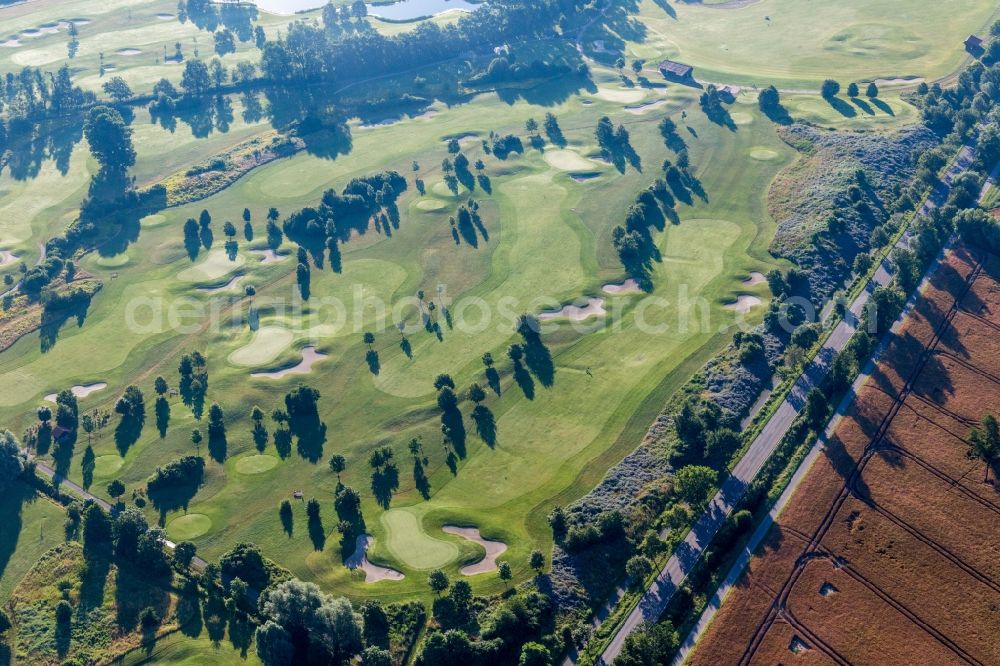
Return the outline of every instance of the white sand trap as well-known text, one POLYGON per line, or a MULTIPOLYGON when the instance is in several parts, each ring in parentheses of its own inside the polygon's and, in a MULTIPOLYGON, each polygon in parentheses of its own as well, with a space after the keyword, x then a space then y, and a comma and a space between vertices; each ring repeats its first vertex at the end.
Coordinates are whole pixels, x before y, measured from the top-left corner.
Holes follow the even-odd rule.
POLYGON ((602 290, 607 293, 616 295, 638 293, 642 293, 642 290, 635 279, 630 278, 619 284, 610 283, 602 286, 602 290))
POLYGON ((561 149, 559 150, 551 150, 545 151, 544 156, 545 161, 552 167, 565 171, 592 171, 595 166, 594 162, 583 157, 573 150, 567 149, 561 149))
POLYGON ((50 24, 39 27, 39 32, 43 34, 56 34, 59 32, 59 28, 58 24, 50 24))
POLYGON ((174 17, 174 15, 169 13, 163 12, 156 14, 156 18, 160 20, 172 20, 174 17))
POLYGON ((90 19, 77 17, 79 18, 71 18, 64 22, 74 24, 78 26, 88 25, 93 22, 90 19))
POLYGON ((487 540, 482 537, 478 528, 464 527, 446 525, 441 528, 445 533, 456 535, 477 543, 485 549, 486 553, 484 558, 478 562, 461 568, 460 571, 463 575, 470 576, 497 570, 496 559, 507 550, 507 545, 500 541, 487 540))
POLYGON ((116 71, 117 69, 116 65, 112 64, 105 64, 104 66, 104 70, 105 72, 116 71))
POLYGON ((875 79, 876 86, 879 87, 890 86, 913 85, 926 81, 923 77, 912 76, 914 77, 900 77, 875 79))
POLYGON ((260 264, 266 264, 275 263, 283 260, 288 255, 276 253, 274 250, 268 249, 264 250, 251 250, 250 254, 255 255, 260 257, 260 264))
POLYGON ((626 106, 624 110, 637 115, 641 115, 651 110, 653 110, 667 104, 669 100, 663 99, 652 101, 643 104, 631 106, 626 106))
POLYGON ((117 55, 129 57, 139 55, 143 52, 139 49, 135 48, 124 48, 117 51, 117 55))
POLYGON ((750 158, 761 161, 769 161, 775 159, 779 156, 778 152, 772 149, 764 147, 755 147, 750 150, 750 158))
POLYGON ((207 293, 215 293, 230 290, 235 286, 247 276, 240 275, 233 278, 227 283, 224 285, 216 287, 201 287, 197 290, 207 293))
POLYGON ((753 117, 751 114, 743 112, 734 112, 730 114, 730 116, 736 125, 747 125, 753 123, 753 117))
POLYGON ((754 271, 755 272, 751 272, 748 278, 742 281, 743 285, 751 286, 765 282, 766 282, 766 277, 762 273, 754 271))
POLYGON ((26 38, 36 38, 41 37, 43 33, 39 30, 34 28, 28 28, 21 32, 21 37, 26 38))
POLYGON ((742 314, 746 314, 753 308, 761 304, 762 302, 760 298, 752 295, 739 295, 737 299, 734 303, 725 304, 724 308, 731 310, 734 310, 742 314))
POLYGON ((601 177, 602 173, 592 172, 585 173, 578 173, 570 174, 570 178, 575 181, 581 183, 596 179, 601 177))
POLYGON ((639 102, 647 95, 643 90, 604 88, 599 88, 597 93, 594 96, 607 101, 625 104, 634 104, 639 102))
POLYGON ((349 569, 360 569, 365 573, 365 583, 372 583, 384 580, 401 580, 405 577, 401 572, 374 564, 367 559, 366 552, 375 539, 371 535, 364 534, 358 536, 356 542, 356 548, 353 554, 345 560, 344 564, 349 569))
MULTIPOLYGON (((72 386, 70 390, 75 397, 80 398, 84 398, 92 393, 103 389, 107 387, 107 383, 103 382, 98 382, 86 385, 78 385, 72 386)), ((48 402, 55 403, 57 398, 57 393, 45 395, 44 400, 48 402)))
POLYGON ((21 42, 16 38, 10 38, 0 43, 0 47, 11 48, 21 47, 21 42))
POLYGON ((235 260, 231 261, 225 251, 220 248, 210 250, 203 260, 190 267, 179 272, 176 278, 188 282, 215 282, 245 265, 245 258, 238 254, 235 260))
POLYGON ((587 298, 587 305, 582 307, 570 304, 565 306, 557 311, 543 311, 537 316, 541 320, 549 320, 564 317, 577 321, 586 319, 591 316, 607 314, 603 306, 604 302, 604 298, 593 297, 587 298))
POLYGON ((306 346, 301 351, 303 359, 299 364, 281 370, 269 372, 259 372, 251 373, 251 377, 260 378, 280 379, 288 375, 299 374, 308 374, 315 363, 328 355, 320 353, 312 346, 306 346))
POLYGON ((4 250, 0 250, 0 266, 6 265, 15 261, 16 261, 17 257, 10 251, 4 250))

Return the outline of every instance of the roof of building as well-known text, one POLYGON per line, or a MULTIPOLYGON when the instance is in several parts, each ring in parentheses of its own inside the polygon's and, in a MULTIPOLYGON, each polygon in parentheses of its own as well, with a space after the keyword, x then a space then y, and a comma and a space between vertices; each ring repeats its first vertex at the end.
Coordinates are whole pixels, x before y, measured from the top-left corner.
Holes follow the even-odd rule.
POLYGON ((53 428, 52 433, 53 439, 57 440, 67 435, 71 432, 68 428, 58 425, 53 428))
POLYGON ((983 42, 983 39, 975 35, 971 35, 965 40, 964 44, 968 47, 972 48, 981 46, 983 42))
POLYGON ((659 65, 659 69, 664 72, 683 77, 688 75, 692 72, 693 68, 692 66, 669 60, 663 60, 659 65))

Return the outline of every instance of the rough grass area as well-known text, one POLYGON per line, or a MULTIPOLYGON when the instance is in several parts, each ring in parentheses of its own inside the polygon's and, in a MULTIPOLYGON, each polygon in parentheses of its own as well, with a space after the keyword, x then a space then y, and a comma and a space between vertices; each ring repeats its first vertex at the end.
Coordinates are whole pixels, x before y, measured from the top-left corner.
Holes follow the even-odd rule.
POLYGON ((62 541, 64 533, 63 526, 65 515, 62 507, 38 494, 23 482, 15 482, 0 497, 0 603, 6 603, 20 580, 35 564, 42 554, 62 541))
POLYGON ((998 662, 1000 649, 992 638, 1000 628, 997 560, 1000 554, 992 536, 1000 511, 1000 485, 983 483, 983 463, 967 459, 964 440, 976 419, 1000 409, 1000 395, 995 378, 1000 369, 1000 355, 991 339, 1000 320, 995 294, 1000 287, 1000 261, 990 256, 962 303, 957 318, 947 319, 950 307, 966 289, 966 281, 978 259, 965 249, 952 252, 938 269, 914 311, 891 342, 878 367, 828 441, 823 455, 814 465, 688 662, 695 665, 737 662, 755 633, 764 637, 752 650, 753 663, 776 663, 805 658, 810 663, 827 663, 824 656, 831 649, 853 664, 868 661, 872 654, 890 654, 901 663, 998 662), (776 621, 766 619, 775 594, 785 594, 788 616, 810 628, 811 637, 790 629, 780 610, 776 621), (915 364, 942 322, 949 328, 924 366, 915 364), (841 504, 833 504, 857 467, 863 471, 850 486, 852 494, 841 504), (809 548, 807 541, 819 525, 819 547, 809 548), (900 394, 905 382, 916 372, 912 392, 900 394), (878 438, 881 422, 891 413, 886 436, 878 438), (898 411, 892 409, 899 395, 906 395, 898 411))
MULTIPOLYGON (((143 608, 154 607, 162 617, 170 617, 176 600, 169 591, 149 585, 135 574, 122 572, 113 564, 105 571, 87 570, 80 543, 66 542, 46 552, 15 589, 11 597, 11 613, 14 626, 13 651, 18 662, 43 665, 58 664, 74 659, 87 663, 104 662, 142 643, 145 639, 136 619, 143 608), (74 610, 69 627, 61 627, 55 620, 55 606, 65 595, 59 588, 61 584, 67 587, 66 595, 74 610)), ((169 619, 158 628, 162 632, 175 628, 169 619)))

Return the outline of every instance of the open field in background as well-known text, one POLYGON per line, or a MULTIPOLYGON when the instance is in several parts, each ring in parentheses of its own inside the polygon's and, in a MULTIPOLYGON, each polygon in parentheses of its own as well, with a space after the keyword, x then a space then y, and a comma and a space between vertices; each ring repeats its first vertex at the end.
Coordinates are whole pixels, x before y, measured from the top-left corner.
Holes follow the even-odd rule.
POLYGON ((995 474, 985 484, 983 463, 966 459, 968 433, 983 415, 1000 410, 995 378, 1000 365, 994 336, 1000 320, 1000 259, 963 248, 949 253, 830 441, 728 600, 689 659, 690 664, 771 663, 801 658, 806 663, 869 663, 876 654, 895 663, 995 663, 1000 657, 995 639, 1000 586, 995 528, 1000 510, 1000 492, 995 474))

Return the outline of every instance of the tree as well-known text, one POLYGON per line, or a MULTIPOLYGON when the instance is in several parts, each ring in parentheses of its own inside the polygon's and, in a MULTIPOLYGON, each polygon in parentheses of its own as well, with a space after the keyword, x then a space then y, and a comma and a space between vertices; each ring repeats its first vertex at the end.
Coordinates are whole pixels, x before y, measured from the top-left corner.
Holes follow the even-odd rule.
POLYGON ((828 414, 829 405, 828 400, 824 393, 818 388, 813 387, 807 395, 804 411, 807 423, 814 429, 818 429, 825 421, 828 414))
POLYGON ((232 238, 237 234, 235 226, 232 222, 227 220, 223 226, 223 232, 227 237, 232 238))
POLYGON ((90 147, 91 152, 103 170, 111 172, 124 172, 135 163, 136 155, 132 142, 132 129, 126 125, 119 112, 111 107, 103 106, 95 106, 89 111, 84 126, 84 134, 90 147))
POLYGON ((551 654, 546 647, 536 642, 527 642, 522 646, 518 666, 549 666, 552 662, 551 654))
POLYGON ((836 81, 831 79, 827 79, 822 83, 821 92, 822 97, 829 99, 838 94, 840 90, 840 84, 836 81))
POLYGON ((508 562, 503 561, 498 563, 498 575, 499 579, 505 583, 506 587, 512 578, 512 571, 510 566, 508 562))
POLYGON ((529 566, 536 571, 536 574, 540 574, 545 565, 545 561, 544 554, 538 549, 532 551, 529 557, 529 566))
POLYGON ((679 644, 679 638, 672 624, 668 621, 663 621, 648 624, 630 634, 625 640, 621 652, 615 662, 615 666, 657 666, 668 662, 679 644))
POLYGON ((108 484, 107 489, 108 495, 118 501, 120 501, 121 496, 125 494, 126 488, 123 482, 117 479, 116 479, 108 484))
POLYGON ((630 579, 630 584, 633 589, 641 589, 644 584, 645 578, 652 572, 653 568, 652 562, 645 555, 635 555, 628 560, 625 567, 626 573, 630 579))
POLYGON ((196 448, 200 453, 200 445, 203 440, 203 436, 199 429, 193 429, 191 435, 191 439, 192 443, 196 446, 196 448))
POLYGON ((329 463, 329 467, 331 471, 337 475, 339 483, 341 474, 346 468, 346 458, 342 455, 336 454, 331 457, 329 463))
POLYGON ((361 657, 361 666, 392 666, 392 657, 390 652, 374 645, 365 649, 361 657))
POLYGON ((526 131, 530 134, 535 134, 538 130, 538 125, 537 121, 533 118, 529 118, 525 123, 525 127, 526 131))
POLYGON ((183 541, 175 545, 174 552, 174 560, 182 569, 187 569, 191 564, 196 554, 196 545, 189 541, 183 541))
POLYGON ((631 62, 631 67, 633 71, 637 76, 641 73, 644 66, 644 61, 642 60, 636 59, 631 62))
POLYGON ((708 494, 713 489, 717 476, 716 471, 708 467, 691 465, 684 467, 677 471, 675 478, 675 487, 678 494, 683 500, 693 507, 701 505, 708 500, 708 494))
POLYGON ((870 98, 876 98, 878 95, 878 88, 874 81, 873 81, 868 84, 865 95, 870 98))
POLYGON ((203 61, 195 59, 186 61, 184 72, 182 73, 181 85, 189 94, 200 94, 208 91, 211 87, 211 79, 208 68, 203 61))
POLYGON ((439 569, 431 572, 428 579, 428 583, 431 589, 435 594, 439 595, 449 587, 450 583, 448 576, 442 571, 439 569))
POLYGON ((852 98, 858 97, 859 93, 859 87, 855 82, 851 82, 848 86, 847 91, 848 96, 852 98))
POLYGON ((106 94, 110 96, 115 103, 122 103, 132 98, 134 94, 132 90, 124 79, 119 76, 114 76, 103 84, 102 88, 106 94))
POLYGON ((157 376, 154 382, 154 389, 157 395, 161 396, 167 393, 169 387, 165 379, 161 376, 157 376))
POLYGON ((367 16, 368 12, 366 3, 362 0, 355 0, 351 6, 351 11, 352 15, 356 18, 362 18, 367 16))
POLYGON ((56 605, 55 615, 57 623, 61 625, 66 625, 71 621, 72 615, 72 607, 70 603, 64 599, 59 601, 56 605))
POLYGON ((997 420, 992 414, 987 414, 982 420, 979 427, 974 428, 969 435, 967 457, 971 460, 978 460, 985 463, 985 469, 984 484, 989 481, 990 468, 1000 456, 1000 427, 997 420))
POLYGON ((477 383, 473 383, 469 389, 468 396, 470 400, 477 404, 486 399, 486 391, 477 383))
POLYGON ((780 95, 778 90, 772 85, 761 90, 758 95, 758 103, 761 110, 766 114, 774 111, 778 109, 780 105, 780 95))
POLYGON ((265 666, 292 666, 294 658, 295 650, 292 640, 291 634, 278 624, 269 619, 262 625, 257 628, 254 636, 257 655, 265 666))
POLYGON ((5 490, 17 478, 23 473, 27 460, 16 437, 9 430, 3 430, 0 434, 0 491, 5 490))

